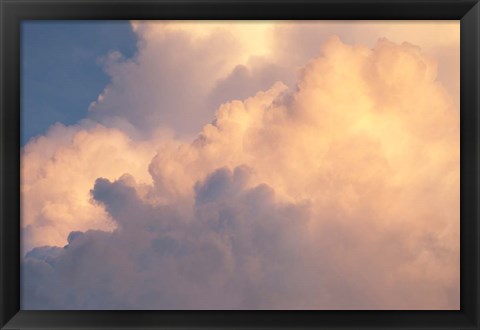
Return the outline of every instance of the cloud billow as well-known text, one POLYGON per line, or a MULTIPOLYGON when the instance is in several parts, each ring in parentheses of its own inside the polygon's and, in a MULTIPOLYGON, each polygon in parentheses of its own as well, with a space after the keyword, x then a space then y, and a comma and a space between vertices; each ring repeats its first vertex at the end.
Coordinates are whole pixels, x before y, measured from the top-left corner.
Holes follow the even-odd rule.
POLYGON ((204 126, 192 143, 181 141, 166 133, 138 141, 114 127, 94 126, 72 133, 76 148, 64 147, 60 161, 67 162, 73 157, 98 154, 94 136, 107 136, 113 148, 104 149, 102 157, 110 159, 115 176, 104 167, 84 178, 89 209, 103 218, 109 227, 72 228, 65 247, 34 247, 22 260, 22 309, 455 309, 459 306, 459 118, 449 94, 438 80, 436 62, 409 43, 397 44, 382 38, 373 48, 360 45, 351 46, 334 37, 323 43, 320 56, 310 59, 300 71, 294 89, 278 82, 248 98, 224 103, 218 109, 213 122, 204 126), (117 168, 115 159, 125 163, 117 168))

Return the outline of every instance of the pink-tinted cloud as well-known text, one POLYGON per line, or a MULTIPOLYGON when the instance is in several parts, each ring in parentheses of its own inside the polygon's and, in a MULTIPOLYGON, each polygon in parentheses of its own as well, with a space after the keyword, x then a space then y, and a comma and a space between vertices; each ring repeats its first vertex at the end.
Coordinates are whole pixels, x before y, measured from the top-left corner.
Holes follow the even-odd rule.
MULTIPOLYGON (((89 187, 89 208, 101 210, 114 224, 113 232, 86 229, 70 234, 66 247, 40 247, 28 252, 22 264, 23 309, 440 309, 459 309, 459 115, 451 95, 438 79, 436 61, 412 44, 380 40, 372 47, 347 44, 333 36, 320 47, 321 53, 304 65, 293 88, 279 82, 247 99, 228 102, 218 108, 213 122, 204 126, 192 143, 179 141, 163 134, 142 142, 133 141, 117 128, 97 127, 82 133, 84 138, 101 144, 106 134, 113 134, 112 150, 93 153, 95 144, 64 142, 50 148, 55 156, 63 149, 60 165, 79 164, 79 169, 92 168, 92 174, 80 180, 89 187), (79 154, 86 155, 85 164, 76 161, 79 154), (127 162, 136 158, 137 168, 127 162), (155 156, 148 157, 153 147, 155 156)), ((239 72, 243 79, 260 71, 239 72)), ((44 172, 54 165, 39 161, 44 172)), ((61 197, 56 197, 59 204, 64 205, 61 197)), ((31 185, 38 185, 33 176, 31 185)))
POLYGON ((132 22, 133 28, 139 39, 137 54, 131 59, 125 59, 117 52, 113 52, 103 60, 105 70, 111 77, 111 82, 90 108, 90 117, 108 126, 119 127, 119 121, 132 126, 140 136, 148 135, 161 127, 171 129, 180 137, 192 138, 202 127, 206 118, 213 118, 215 110, 223 103, 252 96, 259 90, 266 90, 277 81, 281 81, 293 89, 299 70, 311 58, 317 56, 321 45, 332 35, 337 35, 350 44, 359 44, 373 47, 379 38, 386 38, 398 43, 406 41, 421 46, 425 53, 436 58, 441 64, 439 68, 439 78, 459 105, 459 23, 454 21, 415 22, 351 21, 327 21, 293 22, 289 21, 215 22, 162 21, 158 22, 132 22))

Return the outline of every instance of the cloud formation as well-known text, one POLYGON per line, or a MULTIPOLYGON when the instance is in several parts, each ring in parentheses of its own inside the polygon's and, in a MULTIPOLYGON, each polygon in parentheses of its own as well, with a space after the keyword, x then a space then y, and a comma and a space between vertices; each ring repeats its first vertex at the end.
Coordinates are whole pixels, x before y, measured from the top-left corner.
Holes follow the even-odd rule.
POLYGON ((136 59, 112 63, 112 77, 119 77, 91 109, 104 125, 87 121, 74 127, 58 126, 26 147, 23 157, 22 182, 26 252, 22 265, 22 309, 459 309, 459 113, 450 93, 438 79, 437 62, 414 45, 381 39, 372 47, 347 44, 333 36, 321 45, 319 54, 299 69, 296 84, 275 82, 264 88, 271 76, 278 80, 294 66, 255 62, 240 52, 232 54, 232 63, 220 65, 226 54, 216 54, 209 45, 240 42, 216 26, 188 35, 186 26, 133 24, 142 36, 140 47, 190 47, 192 59, 203 54, 205 61, 195 62, 189 82, 182 77, 181 59, 167 52, 164 58, 150 58, 141 51, 136 59), (212 123, 204 125, 192 142, 176 139, 164 131, 139 139, 137 129, 155 129, 160 121, 171 125, 197 110, 204 120, 203 104, 219 95, 234 99, 219 106, 212 123), (150 61, 163 70, 179 69, 179 80, 163 86, 164 77, 136 75, 143 61, 150 61), (130 112, 123 109, 125 95, 116 94, 119 85, 136 100, 159 97, 141 109, 134 103, 130 112), (232 93, 237 90, 253 79, 260 92, 237 101, 232 93), (138 79, 158 79, 159 84, 154 92, 130 85, 138 79), (158 119, 144 116, 159 104, 180 106, 180 113, 158 109, 158 119), (192 90, 201 76, 205 74, 204 91, 192 90), (149 34, 156 42, 149 46, 149 34), (176 94, 166 92, 171 86, 176 94))
POLYGON ((75 230, 87 230, 92 228, 106 230, 115 229, 115 225, 103 208, 91 203, 89 192, 94 181, 100 176, 112 179, 116 179, 127 171, 133 175, 141 182, 152 182, 147 170, 149 162, 155 154, 154 142, 135 142, 119 129, 108 128, 93 122, 85 121, 77 125, 68 127, 58 124, 52 126, 46 134, 30 141, 22 152, 22 174, 21 183, 22 205, 22 249, 24 253, 37 246, 48 245, 63 246, 69 233, 75 230))
POLYGON ((90 118, 110 127, 130 125, 137 135, 145 137, 160 127, 174 130, 177 136, 191 140, 203 126, 206 118, 212 118, 219 105, 235 99, 241 100, 254 95, 258 91, 267 89, 280 80, 292 89, 296 84, 298 71, 310 59, 317 56, 321 45, 333 34, 350 44, 359 44, 373 47, 379 38, 384 37, 399 44, 406 41, 422 46, 424 52, 440 61, 439 78, 459 105, 459 23, 450 21, 423 22, 361 21, 254 21, 222 22, 208 21, 200 23, 185 21, 138 21, 131 24, 138 37, 138 50, 135 56, 128 60, 115 50, 103 59, 104 70, 111 76, 111 82, 90 107, 90 118))

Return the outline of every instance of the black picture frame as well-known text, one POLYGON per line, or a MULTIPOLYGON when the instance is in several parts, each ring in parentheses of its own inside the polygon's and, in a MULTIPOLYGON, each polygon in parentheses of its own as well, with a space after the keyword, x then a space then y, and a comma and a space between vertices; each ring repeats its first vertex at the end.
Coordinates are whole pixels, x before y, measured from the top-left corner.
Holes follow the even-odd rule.
POLYGON ((479 329, 479 219, 478 215, 480 167, 479 136, 479 119, 480 5, 477 0, 288 0, 97 0, 0 0, 1 40, 1 95, 0 180, 1 242, 0 246, 1 290, 0 324, 2 329, 120 329, 251 328, 314 329, 340 328, 417 329, 479 329), (380 19, 384 20, 411 19, 441 20, 448 19, 461 20, 461 217, 461 307, 458 311, 241 311, 20 311, 20 22, 28 19, 100 20, 151 19, 292 19, 300 20, 319 19, 380 19))

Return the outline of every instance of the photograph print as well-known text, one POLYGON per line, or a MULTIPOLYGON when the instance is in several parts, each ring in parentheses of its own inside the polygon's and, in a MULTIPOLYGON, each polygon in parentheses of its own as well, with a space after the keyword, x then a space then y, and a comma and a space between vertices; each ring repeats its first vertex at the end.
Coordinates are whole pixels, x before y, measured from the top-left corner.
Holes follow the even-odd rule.
POLYGON ((21 24, 21 310, 460 310, 460 21, 71 21, 25 20, 21 24))

